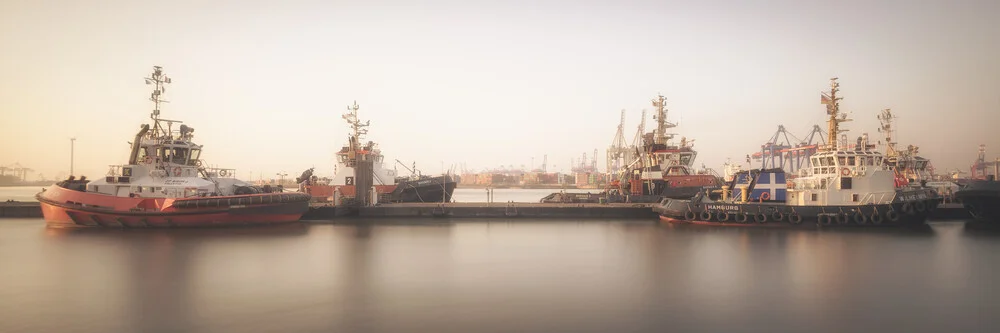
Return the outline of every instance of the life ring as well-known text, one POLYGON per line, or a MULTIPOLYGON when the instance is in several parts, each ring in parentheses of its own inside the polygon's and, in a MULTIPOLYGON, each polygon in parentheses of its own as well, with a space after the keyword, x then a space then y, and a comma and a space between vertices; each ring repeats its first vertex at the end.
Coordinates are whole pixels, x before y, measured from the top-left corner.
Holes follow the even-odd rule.
POLYGON ((228 174, 227 170, 220 170, 219 173, 220 176, 225 177, 228 175, 228 174))
POLYGON ((700 215, 700 220, 703 221, 710 221, 711 219, 711 213, 710 213, 706 211, 702 211, 700 215))
POLYGON ((194 163, 196 167, 201 167, 202 165, 202 161, 200 160, 195 160, 194 163))
POLYGON ((763 192, 759 197, 759 199, 762 203, 762 201, 770 199, 770 197, 769 192, 763 192))
POLYGON ((763 213, 759 213, 755 215, 755 221, 760 224, 763 224, 767 222, 767 215, 763 213))
POLYGON ((694 220, 697 216, 693 211, 687 210, 689 211, 686 211, 684 216, 686 220, 694 220))
POLYGON ((791 224, 796 225, 800 224, 802 221, 802 216, 794 212, 790 214, 788 220, 791 224))
POLYGON ((174 167, 173 171, 173 175, 176 176, 180 176, 182 171, 180 167, 174 167))
POLYGON ((845 177, 850 175, 850 169, 846 168, 842 168, 841 173, 841 175, 845 177))
POLYGON ((143 163, 146 164, 152 164, 153 160, 151 156, 146 156, 145 158, 144 156, 143 163))

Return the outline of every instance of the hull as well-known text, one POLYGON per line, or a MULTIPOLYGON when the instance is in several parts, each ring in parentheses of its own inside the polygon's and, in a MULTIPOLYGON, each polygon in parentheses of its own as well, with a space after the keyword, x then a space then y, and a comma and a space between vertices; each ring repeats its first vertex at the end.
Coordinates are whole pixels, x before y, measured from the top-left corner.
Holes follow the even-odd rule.
POLYGON ((139 228, 158 227, 200 227, 273 224, 298 221, 308 209, 309 196, 303 194, 291 193, 280 193, 214 197, 182 198, 130 198, 75 191, 53 186, 36 196, 39 202, 47 225, 51 227, 131 227, 139 228))
POLYGON ((958 191, 954 195, 956 200, 962 203, 966 210, 968 210, 976 222, 1000 225, 1000 182, 994 181, 975 181, 970 183, 964 188, 958 191))
POLYGON ((614 190, 597 193, 553 193, 541 199, 540 203, 600 203, 604 202, 613 203, 658 203, 662 198, 681 199, 690 199, 708 186, 715 186, 719 184, 715 176, 705 175, 684 175, 682 176, 667 176, 663 179, 642 181, 638 180, 630 181, 624 189, 629 194, 625 195, 620 191, 614 190))
POLYGON ((718 202, 698 202, 690 200, 666 199, 655 208, 663 222, 674 223, 750 227, 882 227, 923 225, 941 201, 933 192, 915 191, 897 197, 902 198, 891 203, 874 205, 832 206, 791 206, 778 202, 752 202, 740 203, 718 202))
POLYGON ((439 176, 418 180, 404 181, 397 183, 395 190, 390 195, 390 201, 406 203, 415 202, 452 202, 452 195, 457 184, 451 177, 445 176, 439 176))

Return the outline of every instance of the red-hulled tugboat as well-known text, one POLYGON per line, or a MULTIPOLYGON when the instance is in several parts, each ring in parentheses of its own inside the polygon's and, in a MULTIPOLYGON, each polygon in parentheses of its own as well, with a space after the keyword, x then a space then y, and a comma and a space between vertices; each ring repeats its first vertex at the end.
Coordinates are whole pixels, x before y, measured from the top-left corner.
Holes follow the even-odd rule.
POLYGON ((143 125, 132 143, 128 165, 112 165, 106 178, 93 181, 71 178, 53 185, 36 195, 48 225, 55 227, 184 227, 265 224, 297 221, 308 209, 309 195, 301 193, 284 193, 280 188, 256 187, 234 178, 234 169, 207 168, 199 157, 203 147, 192 142, 194 129, 181 124, 176 132, 171 126, 179 121, 161 119, 159 109, 165 84, 172 81, 163 74, 161 67, 155 65, 153 74, 145 82, 155 86, 150 98, 155 104, 151 115, 152 123, 143 125))

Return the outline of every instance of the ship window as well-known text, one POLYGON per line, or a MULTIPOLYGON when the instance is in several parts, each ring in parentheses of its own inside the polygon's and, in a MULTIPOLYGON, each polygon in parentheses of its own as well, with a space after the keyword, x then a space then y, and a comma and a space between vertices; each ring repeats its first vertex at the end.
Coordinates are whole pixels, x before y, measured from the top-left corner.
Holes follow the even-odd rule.
POLYGON ((844 165, 848 165, 847 160, 847 158, 843 156, 840 156, 839 159, 839 165, 844 166, 844 165))
POLYGON ((192 163, 200 158, 200 154, 201 150, 199 149, 191 149, 190 152, 190 159, 192 162, 192 163))
POLYGON ((852 201, 854 202, 858 202, 859 200, 859 194, 852 194, 852 201))
POLYGON ((184 148, 175 148, 172 152, 172 157, 170 161, 176 164, 187 164, 188 149, 184 148))
POLYGON ((142 193, 142 187, 140 186, 141 187, 137 187, 136 190, 137 193, 142 193))
POLYGON ((835 165, 835 161, 834 157, 831 156, 827 158, 827 165, 831 166, 835 165))
POLYGON ((847 165, 853 166, 856 165, 856 158, 853 156, 849 157, 848 156, 848 161, 847 165))
POLYGON ((850 177, 842 177, 841 179, 840 188, 843 189, 852 189, 852 178, 850 177))
POLYGON ((812 193, 811 196, 811 201, 818 201, 818 195, 816 193, 812 193))

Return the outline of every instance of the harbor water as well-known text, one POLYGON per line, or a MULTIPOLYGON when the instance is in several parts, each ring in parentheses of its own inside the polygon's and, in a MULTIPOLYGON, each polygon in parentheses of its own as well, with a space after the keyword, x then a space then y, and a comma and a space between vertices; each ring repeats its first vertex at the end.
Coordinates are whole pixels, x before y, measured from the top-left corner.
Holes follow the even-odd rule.
MULTIPOLYGON (((355 220, 317 224, 298 223, 271 227, 181 230, 48 229, 41 219, 0 219, 0 332, 874 332, 987 332, 1000 328, 1000 289, 994 288, 1000 272, 1000 233, 968 229, 960 222, 935 222, 926 228, 897 230, 794 230, 662 225, 652 221, 455 220, 355 220)), ((510 190, 505 196, 538 198, 552 190, 510 190)), ((485 190, 469 190, 470 195, 485 197, 485 190)), ((495 201, 504 201, 499 190, 495 190, 495 201)))

